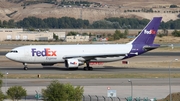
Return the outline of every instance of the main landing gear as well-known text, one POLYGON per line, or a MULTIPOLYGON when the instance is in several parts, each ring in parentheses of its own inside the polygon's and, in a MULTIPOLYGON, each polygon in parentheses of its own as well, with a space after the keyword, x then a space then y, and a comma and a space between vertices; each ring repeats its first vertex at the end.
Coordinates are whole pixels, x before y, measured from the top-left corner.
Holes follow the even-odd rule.
POLYGON ((92 69, 94 68, 89 66, 89 61, 86 62, 86 67, 84 67, 84 70, 94 70, 92 69))
POLYGON ((26 63, 23 63, 24 67, 24 70, 27 70, 28 68, 26 63))

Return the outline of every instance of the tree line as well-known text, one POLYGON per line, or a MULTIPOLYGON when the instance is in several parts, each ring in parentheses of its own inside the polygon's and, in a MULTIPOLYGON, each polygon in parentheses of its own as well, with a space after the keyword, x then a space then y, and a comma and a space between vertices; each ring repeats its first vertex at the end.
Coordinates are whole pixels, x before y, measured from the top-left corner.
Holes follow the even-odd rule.
MULTIPOLYGON (((3 28, 22 28, 29 29, 33 28, 44 29, 65 29, 81 29, 79 28, 88 29, 141 29, 151 20, 146 19, 128 18, 118 17, 106 18, 103 20, 95 21, 92 23, 89 22, 89 20, 85 20, 72 18, 70 17, 54 18, 52 17, 43 19, 34 17, 29 17, 27 18, 23 18, 25 19, 15 22, 14 20, 4 21, 6 20, 2 21, 0 19, 0 27, 3 28)), ((180 29, 180 19, 176 19, 178 20, 171 20, 167 22, 162 21, 162 22, 160 25, 160 29, 180 29)))
MULTIPOLYGON (((81 101, 83 96, 84 90, 85 89, 81 86, 78 86, 74 87, 74 86, 68 83, 64 84, 65 83, 61 83, 57 80, 53 80, 45 89, 41 89, 41 93, 36 91, 37 94, 35 96, 37 100, 38 101, 38 99, 43 99, 45 101, 81 101)), ((2 91, 1 88, 3 83, 2 79, 4 75, 1 72, 0 75, 0 101, 4 101, 6 99, 10 99, 14 101, 17 101, 22 99, 22 98, 27 96, 27 92, 26 89, 21 86, 13 86, 9 87, 5 93, 5 95, 2 91)))

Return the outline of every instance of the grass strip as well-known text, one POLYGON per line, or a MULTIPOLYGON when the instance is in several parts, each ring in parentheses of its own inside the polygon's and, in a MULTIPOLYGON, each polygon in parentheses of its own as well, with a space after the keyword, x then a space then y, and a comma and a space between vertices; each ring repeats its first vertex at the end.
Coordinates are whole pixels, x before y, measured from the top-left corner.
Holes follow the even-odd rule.
MULTIPOLYGON (((169 74, 167 73, 108 73, 104 74, 106 73, 102 73, 94 74, 96 73, 90 74, 71 74, 73 73, 69 74, 8 74, 8 79, 31 79, 35 78, 50 79, 73 79, 90 78, 168 78, 169 76, 169 74), (37 76, 39 75, 39 77, 37 76)), ((171 73, 171 78, 180 78, 180 73, 171 73)), ((5 78, 5 77, 6 76, 2 77, 5 78)))

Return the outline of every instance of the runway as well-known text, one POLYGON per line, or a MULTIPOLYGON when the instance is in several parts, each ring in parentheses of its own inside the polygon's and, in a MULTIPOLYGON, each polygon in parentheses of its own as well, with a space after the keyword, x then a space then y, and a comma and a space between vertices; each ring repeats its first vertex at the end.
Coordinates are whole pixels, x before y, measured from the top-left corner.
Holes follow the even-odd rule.
MULTIPOLYGON (((35 65, 30 65, 27 71, 23 70, 23 66, 21 67, 16 66, 12 67, 0 67, 0 70, 3 74, 7 72, 10 74, 20 74, 18 73, 23 74, 66 74, 70 73, 77 74, 90 74, 95 73, 93 74, 103 73, 101 74, 110 73, 168 73, 169 71, 169 69, 167 68, 137 68, 121 67, 105 67, 107 66, 98 67, 94 66, 94 70, 92 71, 85 71, 84 72, 83 67, 81 67, 77 70, 71 70, 67 69, 64 67, 47 67, 43 68, 42 66, 36 67, 33 66, 35 65)), ((179 73, 180 69, 180 68, 174 68, 170 70, 172 71, 170 72, 175 73, 179 73)), ((36 64, 35 66, 37 66, 36 64)))

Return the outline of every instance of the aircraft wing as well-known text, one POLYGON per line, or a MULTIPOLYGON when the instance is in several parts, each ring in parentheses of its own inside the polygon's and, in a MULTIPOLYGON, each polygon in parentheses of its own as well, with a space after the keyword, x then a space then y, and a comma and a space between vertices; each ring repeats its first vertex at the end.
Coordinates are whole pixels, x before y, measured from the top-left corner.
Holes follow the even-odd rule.
POLYGON ((68 56, 68 55, 63 57, 63 59, 77 58, 83 58, 87 60, 90 59, 98 58, 105 57, 112 57, 125 56, 128 54, 126 53, 122 53, 124 54, 92 54, 78 55, 72 55, 68 56))

